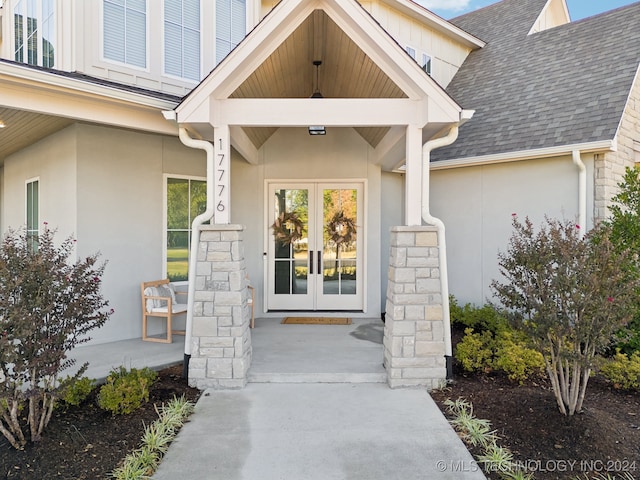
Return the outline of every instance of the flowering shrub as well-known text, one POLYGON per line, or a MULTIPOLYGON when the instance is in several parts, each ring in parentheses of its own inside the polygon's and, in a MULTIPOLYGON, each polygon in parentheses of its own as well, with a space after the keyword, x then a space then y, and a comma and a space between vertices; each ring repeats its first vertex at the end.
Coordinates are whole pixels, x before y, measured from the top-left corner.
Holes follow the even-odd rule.
MULTIPOLYGON (((74 248, 74 241, 66 238, 59 247, 54 245, 53 232, 45 226, 44 232, 35 241, 24 232, 9 232, 0 246, 0 430, 14 448, 22 449, 28 440, 23 429, 28 427, 31 441, 38 441, 51 417, 55 402, 60 392, 59 373, 73 364, 66 354, 75 346, 88 340, 87 332, 104 324, 114 310, 105 310, 109 303, 103 299, 100 289, 104 265, 97 265, 97 254, 71 263, 70 258, 74 248)), ((80 378, 86 369, 85 363, 72 379, 80 378)))
POLYGON ((626 250, 616 250, 610 240, 610 230, 605 226, 596 227, 582 239, 575 224, 548 219, 537 232, 528 218, 522 224, 515 215, 512 222, 514 229, 507 252, 499 253, 499 265, 506 282, 492 281, 492 288, 500 302, 512 313, 510 320, 514 326, 528 335, 535 347, 544 357, 547 372, 561 413, 571 415, 581 410, 587 384, 596 354, 610 345, 616 331, 628 323, 634 312, 639 284, 637 272, 627 267, 629 255, 626 250))

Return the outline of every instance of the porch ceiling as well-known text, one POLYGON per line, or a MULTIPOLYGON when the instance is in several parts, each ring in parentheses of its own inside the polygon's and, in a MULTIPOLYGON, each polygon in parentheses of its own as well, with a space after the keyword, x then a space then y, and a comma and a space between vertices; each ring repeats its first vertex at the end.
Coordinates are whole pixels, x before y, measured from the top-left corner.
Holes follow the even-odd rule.
MULTIPOLYGON (((318 70, 318 88, 324 98, 408 98, 405 94, 323 10, 316 10, 232 93, 231 98, 309 98, 314 92, 316 84, 316 70, 313 64, 313 60, 319 60, 323 63, 318 70)), ((256 148, 260 148, 269 137, 276 131, 278 127, 245 127, 244 131, 256 148)), ((389 127, 357 127, 356 131, 375 148, 388 131, 389 127)))
POLYGON ((57 131, 59 131, 74 122, 71 119, 13 109, 10 108, 0 107, 0 121, 6 126, 0 129, 0 165, 4 164, 4 159, 13 153, 18 151, 57 131))

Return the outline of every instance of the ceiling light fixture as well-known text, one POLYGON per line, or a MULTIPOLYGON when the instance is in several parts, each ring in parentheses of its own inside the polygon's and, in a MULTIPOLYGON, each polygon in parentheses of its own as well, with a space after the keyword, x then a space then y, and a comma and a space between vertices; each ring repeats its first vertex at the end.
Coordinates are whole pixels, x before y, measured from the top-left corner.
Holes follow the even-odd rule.
MULTIPOLYGON (((310 98, 317 99, 322 99, 323 97, 319 90, 319 67, 323 62, 319 60, 314 60, 313 65, 315 66, 316 70, 315 86, 314 91, 310 98)), ((326 130, 324 126, 309 126, 308 131, 310 135, 326 135, 326 130)))
POLYGON ((6 126, 5 123, 1 120, 0 121, 0 129, 3 128, 7 127, 6 126))

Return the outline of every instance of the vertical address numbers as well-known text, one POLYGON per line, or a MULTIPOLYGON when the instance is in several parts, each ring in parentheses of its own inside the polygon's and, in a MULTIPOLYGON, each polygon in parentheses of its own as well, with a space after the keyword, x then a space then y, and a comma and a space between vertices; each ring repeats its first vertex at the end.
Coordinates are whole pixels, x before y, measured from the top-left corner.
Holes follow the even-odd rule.
POLYGON ((215 208, 214 219, 214 224, 226 224, 230 223, 230 189, 229 185, 230 173, 230 146, 229 130, 228 126, 216 127, 216 135, 214 147, 214 204, 215 208))

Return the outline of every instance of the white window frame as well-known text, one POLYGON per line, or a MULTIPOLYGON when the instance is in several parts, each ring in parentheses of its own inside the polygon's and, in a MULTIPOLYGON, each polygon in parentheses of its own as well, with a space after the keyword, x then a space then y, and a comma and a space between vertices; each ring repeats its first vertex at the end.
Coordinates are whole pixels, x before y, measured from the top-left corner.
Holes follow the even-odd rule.
MULTIPOLYGON (((203 30, 204 26, 203 19, 204 15, 203 6, 203 1, 211 1, 209 0, 199 0, 199 28, 198 32, 199 38, 198 74, 198 79, 192 79, 184 76, 184 53, 182 53, 181 64, 182 75, 180 76, 166 72, 165 56, 166 50, 166 33, 165 4, 166 0, 163 0, 162 7, 162 71, 165 76, 178 79, 196 84, 199 83, 203 76, 203 64, 204 60, 203 51, 203 30)), ((184 25, 180 25, 181 29, 184 30, 184 25)))
POLYGON ((427 53, 423 51, 421 57, 420 67, 430 76, 432 77, 433 75, 434 57, 428 53, 427 53), (425 57, 429 58, 429 67, 427 70, 426 66, 425 57))
POLYGON ((101 0, 100 5, 100 26, 101 30, 100 41, 100 57, 103 62, 119 65, 132 69, 145 72, 150 72, 150 28, 149 1, 145 0, 145 54, 145 66, 141 67, 137 65, 126 62, 126 51, 125 54, 125 62, 109 58, 105 56, 105 47, 104 43, 105 37, 105 14, 104 9, 105 1, 111 1, 109 0, 101 0))
POLYGON ((406 45, 405 48, 406 53, 412 58, 417 61, 417 50, 413 47, 409 45, 406 45))
POLYGON ((35 65, 46 68, 55 68, 57 53, 57 9, 55 0, 36 0, 35 4, 36 8, 35 15, 30 17, 28 10, 28 0, 18 0, 10 13, 11 17, 11 33, 10 38, 12 59, 18 62, 26 64, 35 65), (43 35, 44 22, 43 11, 43 1, 49 1, 52 13, 48 19, 49 25, 52 25, 53 33, 52 37, 47 39, 53 47, 54 60, 52 65, 44 65, 44 55, 43 42, 45 39, 43 35), (29 18, 35 18, 37 23, 36 31, 36 63, 29 62, 28 32, 27 23, 29 18), (23 18, 22 46, 23 52, 23 59, 19 61, 16 57, 17 53, 15 16, 18 14, 23 18), (22 7, 19 13, 18 7, 22 7))
POLYGON ((234 50, 237 45, 246 37, 248 30, 247 26, 249 22, 248 17, 250 13, 249 0, 242 0, 244 3, 244 30, 242 34, 242 38, 235 43, 233 41, 234 36, 233 23, 234 16, 233 9, 233 0, 230 0, 232 9, 230 19, 231 19, 230 34, 228 41, 230 45, 230 49, 218 62, 218 41, 227 41, 227 39, 223 39, 219 37, 219 33, 217 27, 217 22, 218 14, 217 10, 218 6, 218 0, 215 0, 215 4, 216 12, 215 11, 216 25, 214 43, 214 56, 216 65, 226 57, 230 52, 234 50))
MULTIPOLYGON (((168 207, 167 202, 167 191, 168 179, 177 179, 195 181, 201 181, 206 183, 207 178, 202 176, 165 173, 163 176, 163 203, 162 226, 163 237, 162 252, 162 278, 168 278, 167 267, 167 235, 168 231, 167 224, 168 207)), ((188 234, 188 241, 191 242, 192 225, 189 223, 188 234)), ((189 259, 192 251, 189 248, 189 259)))
POLYGON ((25 232, 28 240, 30 238, 30 234, 39 237, 40 233, 40 207, 41 203, 40 200, 41 196, 40 181, 40 177, 34 177, 25 180, 25 187, 24 191, 25 205, 24 216, 25 232), (37 184, 37 213, 34 224, 30 225, 28 220, 29 218, 29 201, 28 186, 33 184, 37 184))

